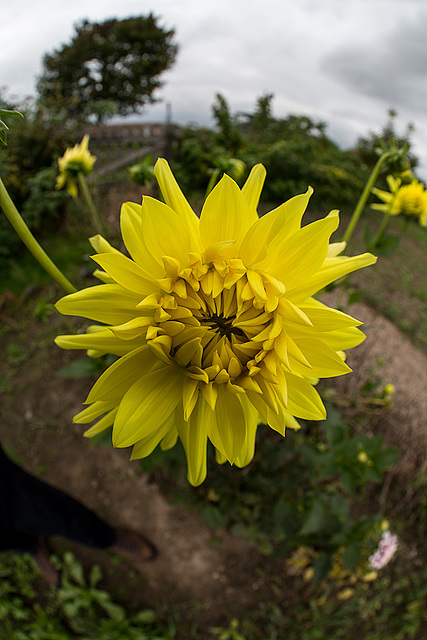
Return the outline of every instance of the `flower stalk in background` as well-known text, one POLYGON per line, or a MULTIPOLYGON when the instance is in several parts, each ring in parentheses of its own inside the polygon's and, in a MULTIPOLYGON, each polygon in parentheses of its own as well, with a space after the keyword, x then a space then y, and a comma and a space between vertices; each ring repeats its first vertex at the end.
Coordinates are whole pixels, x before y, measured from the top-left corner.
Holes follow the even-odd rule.
POLYGON ((100 234, 102 231, 102 226, 99 215, 90 192, 85 176, 92 172, 96 157, 91 155, 88 147, 89 143, 89 136, 85 135, 80 143, 71 148, 67 148, 63 156, 58 159, 59 173, 56 183, 56 188, 61 189, 65 187, 68 192, 73 198, 77 198, 78 194, 78 184, 82 194, 90 213, 95 230, 100 234))
POLYGON ((299 428, 296 418, 321 421, 325 416, 324 406, 314 386, 317 379, 342 375, 350 371, 344 360, 343 350, 358 345, 364 338, 357 320, 314 299, 313 295, 334 280, 377 260, 370 254, 341 258, 346 243, 328 243, 339 222, 337 211, 301 229, 301 220, 313 189, 295 197, 259 219, 256 211, 266 172, 262 164, 254 167, 242 189, 226 174, 207 197, 199 219, 186 200, 165 160, 159 160, 154 170, 166 204, 144 195, 142 206, 130 202, 122 206, 121 225, 123 240, 131 258, 126 257, 98 235, 91 240, 97 254, 92 258, 102 268, 96 273, 104 283, 65 297, 55 305, 61 313, 82 316, 103 324, 89 327, 85 335, 60 336, 55 340, 61 348, 87 349, 89 355, 114 354, 120 358, 99 377, 85 402, 88 406, 73 419, 80 424, 96 421, 85 435, 92 436, 113 425, 113 444, 117 447, 133 446, 132 459, 147 457, 159 443, 164 450, 173 446, 179 436, 186 452, 189 482, 194 485, 202 483, 206 475, 206 452, 208 440, 215 446, 217 461, 245 466, 253 459, 257 426, 261 421, 285 436, 286 427, 299 428))
MULTIPOLYGON (((30 230, 15 206, 1 178, 0 179, 0 207, 15 230, 17 234, 38 262, 59 286, 67 293, 72 293, 77 290, 62 273, 48 256, 34 237, 30 230)), ((5 122, 0 119, 0 144, 7 145, 6 132, 8 128, 5 122)), ((18 111, 0 110, 0 118, 11 116, 18 117, 24 117, 18 111)))
POLYGON ((410 146, 406 143, 399 147, 393 139, 388 144, 383 140, 380 147, 376 150, 379 156, 377 161, 366 183, 354 210, 342 240, 348 244, 365 206, 370 195, 382 170, 390 166, 399 166, 401 171, 407 171, 409 167, 408 155, 410 146))

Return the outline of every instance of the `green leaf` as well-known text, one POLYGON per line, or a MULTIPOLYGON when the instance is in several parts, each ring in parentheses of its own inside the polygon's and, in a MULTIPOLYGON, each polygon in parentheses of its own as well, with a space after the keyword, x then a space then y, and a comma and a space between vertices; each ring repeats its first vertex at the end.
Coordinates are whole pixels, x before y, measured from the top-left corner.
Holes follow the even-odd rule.
POLYGON ((374 248, 376 254, 385 257, 391 257, 394 253, 397 247, 400 240, 400 236, 388 235, 386 234, 381 237, 379 241, 374 248))
POLYGON ((315 584, 318 584, 324 580, 328 575, 332 568, 333 553, 329 552, 321 552, 317 558, 314 565, 314 580, 315 584))
POLYGON ((64 366, 58 371, 58 375, 62 377, 75 379, 93 377, 99 373, 99 363, 96 359, 84 358, 76 360, 69 365, 64 366))
POLYGON ((349 570, 355 566, 359 560, 361 552, 361 545, 359 542, 355 542, 348 545, 345 549, 343 553, 343 561, 345 569, 349 570))
POLYGON ((363 238, 365 246, 367 250, 370 250, 374 241, 375 237, 374 233, 368 224, 365 224, 363 230, 363 238))
POLYGON ((308 535, 312 534, 317 533, 324 530, 327 526, 329 519, 329 514, 326 506, 323 502, 319 500, 315 500, 309 513, 307 518, 300 531, 300 535, 308 535))
POLYGON ((97 583, 101 580, 102 576, 102 572, 100 566, 96 564, 91 568, 89 576, 89 583, 91 587, 95 587, 97 583))
POLYGON ((224 526, 226 521, 226 518, 216 506, 208 504, 201 508, 201 514, 207 525, 212 528, 216 528, 224 526))

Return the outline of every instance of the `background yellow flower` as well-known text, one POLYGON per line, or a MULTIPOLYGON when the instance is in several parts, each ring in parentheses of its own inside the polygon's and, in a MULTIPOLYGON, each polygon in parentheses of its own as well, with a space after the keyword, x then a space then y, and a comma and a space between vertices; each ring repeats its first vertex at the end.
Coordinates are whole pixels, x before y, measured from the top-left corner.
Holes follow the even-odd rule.
POLYGON ((85 135, 80 144, 76 144, 73 148, 67 148, 63 156, 58 159, 59 173, 56 183, 56 188, 60 189, 65 186, 67 190, 73 197, 77 197, 78 192, 77 187, 77 180, 79 174, 87 175, 93 170, 93 166, 97 158, 90 154, 88 147, 89 141, 89 136, 85 135))

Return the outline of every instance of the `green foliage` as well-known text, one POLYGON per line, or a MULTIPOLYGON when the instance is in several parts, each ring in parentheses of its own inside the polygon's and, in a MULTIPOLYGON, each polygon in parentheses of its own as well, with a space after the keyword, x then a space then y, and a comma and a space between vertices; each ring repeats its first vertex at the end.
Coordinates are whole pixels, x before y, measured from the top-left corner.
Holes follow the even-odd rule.
MULTIPOLYGON (((31 231, 39 237, 45 235, 46 229, 50 232, 57 228, 64 213, 65 204, 70 198, 64 191, 59 192, 54 189, 56 170, 52 167, 42 169, 32 177, 28 178, 26 185, 26 198, 22 203, 21 210, 23 218, 31 231)), ((8 267, 10 257, 19 253, 22 247, 21 240, 5 216, 0 216, 0 271, 8 267)))
POLYGON ((0 145, 7 146, 7 136, 6 132, 10 129, 7 125, 1 118, 16 117, 23 117, 22 114, 17 111, 0 109, 0 145))
POLYGON ((237 118, 231 114, 229 106, 224 96, 218 93, 216 96, 212 109, 218 133, 217 134, 218 143, 233 155, 235 155, 238 150, 241 146, 243 141, 242 136, 237 124, 237 118))
MULTIPOLYGON (((427 595, 427 571, 425 565, 421 570, 417 570, 412 562, 406 559, 399 564, 395 562, 393 568, 369 584, 360 584, 351 598, 344 602, 336 599, 336 593, 327 589, 321 596, 307 586, 304 593, 299 593, 300 601, 290 607, 286 606, 282 607, 270 601, 260 602, 259 606, 240 622, 239 629, 245 638, 252 640, 320 640, 379 640, 407 640, 424 638, 423 630, 427 621, 425 606, 427 595)), ((220 633, 221 629, 216 629, 216 634, 220 633)))
MULTIPOLYGON (((58 157, 62 155, 66 147, 75 140, 76 130, 69 120, 57 113, 48 111, 42 106, 30 99, 22 103, 14 104, 14 108, 19 108, 25 118, 16 120, 8 138, 8 146, 0 149, 0 173, 8 191, 16 207, 21 210, 24 202, 28 197, 32 187, 29 182, 43 169, 50 168, 55 165, 58 157)), ((0 103, 8 103, 8 98, 4 95, 0 95, 0 103)), ((52 190, 54 186, 52 182, 51 186, 52 190)))
POLYGON ((34 585, 37 575, 32 564, 27 556, 12 554, 3 557, 0 567, 0 640, 71 640, 77 638, 103 640, 172 640, 174 633, 160 625, 153 610, 144 609, 135 614, 128 614, 122 606, 114 602, 109 594, 98 586, 103 574, 98 565, 93 565, 86 579, 82 566, 71 553, 67 552, 58 564, 61 570, 62 584, 58 590, 51 590, 47 595, 44 602, 40 603, 34 585))
POLYGON ((272 94, 266 94, 258 98, 254 114, 232 114, 224 96, 217 94, 213 108, 216 128, 212 130, 205 128, 190 127, 182 129, 174 146, 173 167, 180 182, 187 191, 205 191, 212 168, 218 166, 218 158, 233 156, 246 163, 248 170, 257 162, 262 162, 267 169, 268 177, 262 195, 263 200, 269 202, 280 202, 306 190, 310 184, 315 190, 311 207, 317 210, 332 208, 347 209, 353 206, 361 191, 368 174, 366 167, 362 166, 359 158, 352 152, 340 150, 326 135, 326 126, 324 122, 317 122, 306 116, 290 115, 282 120, 272 116, 272 94))
MULTIPOLYGON (((366 137, 362 136, 357 140, 355 151, 362 162, 368 166, 372 167, 383 152, 392 148, 401 149, 407 148, 408 152, 410 148, 410 141, 414 128, 412 124, 408 124, 404 133, 400 135, 396 129, 397 110, 391 109, 388 112, 388 119, 380 132, 370 132, 366 137)), ((409 168, 409 166, 414 167, 418 166, 418 159, 412 152, 404 156, 397 154, 393 157, 392 161, 385 164, 383 168, 383 173, 399 173, 409 168)), ((385 187, 385 181, 383 183, 385 187)))
POLYGON ((46 54, 43 61, 43 72, 37 85, 41 100, 51 108, 66 112, 71 119, 86 120, 95 114, 98 123, 110 115, 112 111, 120 115, 139 112, 143 105, 154 102, 153 93, 163 84, 158 77, 174 63, 178 47, 173 43, 174 29, 166 30, 158 25, 158 18, 151 13, 147 16, 132 17, 120 20, 110 19, 96 24, 85 20, 75 26, 75 33, 70 43, 63 46, 51 54, 46 54))
MULTIPOLYGON (((390 468, 397 458, 397 450, 383 446, 381 436, 353 435, 336 410, 329 406, 327 422, 306 424, 298 434, 288 430, 285 440, 270 431, 264 432, 260 426, 254 462, 240 471, 227 465, 219 466, 211 460, 208 477, 203 486, 190 490, 184 480, 175 486, 174 496, 195 506, 211 527, 227 526, 236 534, 254 540, 262 551, 269 554, 287 552, 290 547, 313 546, 318 552, 314 576, 321 581, 331 569, 333 555, 340 549, 344 549, 347 568, 356 564, 364 554, 366 558, 376 545, 375 533, 381 514, 355 516, 352 510, 355 495, 362 497, 371 482, 380 482, 386 469, 390 468)), ((166 452, 164 459, 173 469, 173 474, 176 479, 176 453, 166 452)), ((148 461, 141 461, 142 468, 147 470, 148 461)))
POLYGON ((132 181, 141 186, 146 187, 151 187, 155 179, 154 166, 154 161, 153 156, 150 154, 138 163, 134 165, 129 168, 129 174, 132 181))

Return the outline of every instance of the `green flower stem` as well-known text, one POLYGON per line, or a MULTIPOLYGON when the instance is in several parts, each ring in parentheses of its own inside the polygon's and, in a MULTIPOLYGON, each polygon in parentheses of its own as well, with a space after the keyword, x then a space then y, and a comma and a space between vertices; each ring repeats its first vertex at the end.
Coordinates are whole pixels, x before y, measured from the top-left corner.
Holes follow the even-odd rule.
POLYGON ((368 198, 378 178, 382 165, 388 158, 392 154, 389 152, 384 152, 379 158, 375 165, 367 182, 366 183, 358 202, 355 208, 348 226, 344 235, 343 240, 348 244, 357 223, 366 204, 368 198))
POLYGON ((60 287, 67 293, 73 293, 77 290, 68 280, 56 266, 39 244, 34 237, 13 203, 5 187, 3 182, 0 177, 0 206, 20 238, 38 262, 60 287))
POLYGON ((101 221, 99 215, 92 198, 87 182, 83 173, 79 171, 78 176, 79 184, 81 188, 84 198, 90 212, 92 220, 94 227, 99 234, 103 234, 103 229, 101 221))
POLYGON ((370 247, 367 248, 371 251, 373 251, 379 242, 385 230, 389 220, 391 213, 387 211, 384 214, 379 228, 370 247))

